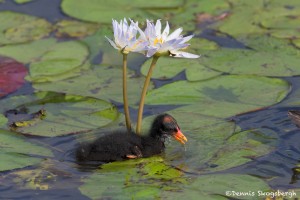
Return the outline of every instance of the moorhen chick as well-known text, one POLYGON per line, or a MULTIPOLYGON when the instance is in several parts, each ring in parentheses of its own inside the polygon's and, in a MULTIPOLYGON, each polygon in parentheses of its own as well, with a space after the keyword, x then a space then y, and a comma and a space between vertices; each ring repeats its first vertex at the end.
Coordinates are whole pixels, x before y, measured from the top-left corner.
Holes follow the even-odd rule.
POLYGON ((187 140, 181 131, 175 119, 171 115, 167 114, 161 114, 155 118, 152 124, 149 135, 145 136, 140 136, 132 132, 128 133, 127 131, 120 131, 110 134, 105 135, 90 143, 86 143, 82 144, 77 148, 76 153, 76 157, 78 162, 84 162, 95 161, 108 162, 117 161, 136 158, 147 157, 154 155, 159 154, 163 152, 165 148, 165 139, 171 136, 181 143, 184 144, 187 140))

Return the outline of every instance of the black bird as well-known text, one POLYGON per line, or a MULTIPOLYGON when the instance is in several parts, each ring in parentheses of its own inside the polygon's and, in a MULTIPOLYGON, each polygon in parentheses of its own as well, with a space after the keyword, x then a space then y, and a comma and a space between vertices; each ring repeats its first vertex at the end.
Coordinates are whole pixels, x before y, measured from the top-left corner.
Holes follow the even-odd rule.
POLYGON ((78 162, 84 162, 95 161, 108 162, 117 161, 136 158, 147 157, 154 155, 159 154, 163 152, 165 148, 165 139, 171 136, 173 137, 182 144, 187 143, 187 138, 183 135, 175 119, 171 115, 167 114, 161 114, 155 118, 152 124, 149 135, 145 136, 140 136, 132 132, 128 133, 127 131, 120 131, 105 135, 90 143, 86 143, 82 144, 77 148, 76 153, 76 157, 78 162))

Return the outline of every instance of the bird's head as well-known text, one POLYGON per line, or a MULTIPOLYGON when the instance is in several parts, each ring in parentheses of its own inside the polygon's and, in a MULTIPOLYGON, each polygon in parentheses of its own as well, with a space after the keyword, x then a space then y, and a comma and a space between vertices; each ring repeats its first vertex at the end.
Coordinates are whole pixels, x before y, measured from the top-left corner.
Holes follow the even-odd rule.
POLYGON ((162 115, 158 115, 154 120, 152 124, 150 135, 153 137, 157 137, 163 139, 168 137, 171 136, 176 140, 182 144, 186 144, 184 143, 187 142, 187 139, 181 131, 179 126, 177 123, 177 122, 171 115, 167 114, 160 114, 162 115))

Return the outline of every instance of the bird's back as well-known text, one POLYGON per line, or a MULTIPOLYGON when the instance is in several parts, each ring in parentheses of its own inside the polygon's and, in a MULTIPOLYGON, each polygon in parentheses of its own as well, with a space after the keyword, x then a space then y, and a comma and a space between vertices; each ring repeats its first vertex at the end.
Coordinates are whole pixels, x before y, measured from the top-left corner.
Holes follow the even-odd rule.
POLYGON ((137 149, 142 149, 141 139, 137 134, 125 132, 117 132, 103 136, 91 143, 87 143, 81 144, 79 148, 77 148, 76 156, 78 161, 98 161, 107 162, 121 160, 126 159, 126 156, 136 154, 137 149))

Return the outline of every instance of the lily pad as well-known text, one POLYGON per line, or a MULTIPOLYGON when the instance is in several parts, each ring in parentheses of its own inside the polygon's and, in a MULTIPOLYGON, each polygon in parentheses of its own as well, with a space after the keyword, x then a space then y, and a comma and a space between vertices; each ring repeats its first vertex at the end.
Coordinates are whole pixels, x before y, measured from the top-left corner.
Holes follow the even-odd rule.
POLYGON ((79 188, 81 193, 93 199, 100 199, 104 197, 109 198, 111 197, 125 199, 151 199, 155 198, 172 199, 180 199, 184 198, 195 199, 201 198, 206 199, 227 199, 226 196, 231 198, 233 194, 226 191, 234 191, 247 192, 252 191, 256 194, 251 193, 250 196, 238 197, 242 199, 257 199, 257 191, 266 191, 270 189, 268 185, 263 180, 249 175, 229 174, 225 174, 203 175, 197 178, 187 177, 181 172, 167 165, 162 161, 154 157, 149 159, 141 159, 134 161, 128 161, 120 163, 112 163, 104 165, 91 176, 88 178, 83 179, 84 184, 79 188), (107 184, 97 184, 100 182, 104 182, 107 184))
POLYGON ((39 60, 30 64, 30 76, 27 78, 36 83, 37 82, 56 81, 62 79, 79 75, 78 70, 86 69, 87 65, 83 65, 88 55, 88 50, 86 46, 79 42, 73 41, 68 42, 64 42, 58 43, 51 48, 46 51, 39 60))
POLYGON ((193 104, 194 109, 198 109, 201 114, 220 117, 228 117, 235 114, 271 105, 280 102, 286 95, 289 91, 289 85, 286 81, 279 79, 262 77, 229 75, 227 76, 222 76, 202 82, 198 82, 178 81, 153 90, 149 91, 146 98, 146 104, 157 105, 184 105, 193 104))
POLYGON ((236 49, 222 48, 218 50, 205 53, 201 60, 203 64, 211 68, 216 70, 234 74, 252 74, 266 76, 292 76, 300 74, 300 67, 299 69, 298 64, 300 57, 299 50, 296 49, 289 44, 286 40, 278 39, 270 37, 262 36, 257 36, 245 39, 244 42, 251 48, 250 50, 240 49, 236 49))
POLYGON ((230 11, 232 12, 230 16, 226 18, 218 28, 220 31, 236 37, 242 35, 255 34, 259 34, 267 32, 268 31, 264 29, 259 26, 260 18, 263 8, 263 4, 261 0, 260 3, 261 4, 257 4, 252 1, 251 0, 251 5, 245 6, 236 6, 230 11))
POLYGON ((14 44, 2 46, 0 48, 0 55, 11 57, 22 63, 29 63, 36 60, 45 53, 55 46, 56 42, 56 40, 52 38, 48 39, 44 39, 20 44, 14 44))
MULTIPOLYGON (((64 92, 66 93, 79 95, 93 97, 106 100, 113 100, 119 102, 123 102, 122 93, 122 68, 120 67, 98 66, 94 66, 94 68, 86 71, 77 77, 59 81, 40 84, 33 84, 33 87, 39 90, 44 91, 64 92)), ((128 70, 128 100, 131 105, 136 105, 139 101, 143 83, 144 83, 144 77, 136 77, 133 71, 128 70)), ((153 84, 151 84, 149 88, 153 88, 153 84)))
POLYGON ((297 46, 299 49, 300 47, 300 39, 295 39, 294 41, 293 39, 293 44, 297 46))
POLYGON ((201 51, 204 50, 216 50, 220 47, 215 42, 202 38, 193 38, 188 42, 192 45, 190 46, 189 46, 188 50, 191 50, 192 53, 197 53, 201 54, 201 51))
POLYGON ((100 23, 111 23, 112 18, 117 19, 123 19, 125 15, 128 18, 145 18, 150 16, 147 12, 147 9, 156 9, 160 8, 171 9, 173 8, 174 10, 183 4, 183 0, 167 0, 162 4, 160 0, 146 1, 138 0, 133 3, 129 0, 118 1, 116 0, 109 1, 101 0, 89 0, 88 3, 84 0, 63 0, 61 6, 63 11, 68 15, 75 18, 87 21, 95 22, 100 23))
POLYGON ((52 156, 52 152, 48 149, 45 148, 26 141, 26 138, 20 135, 10 132, 4 130, 0 130, 0 147, 1 151, 0 155, 1 161, 0 167, 0 171, 10 170, 24 167, 37 164, 44 159, 39 157, 47 157, 52 156))
POLYGON ((225 200, 233 198, 238 199, 254 200, 259 199, 259 192, 265 192, 271 190, 267 183, 260 179, 259 178, 247 175, 233 174, 215 174, 213 175, 204 175, 199 177, 192 181, 192 183, 183 185, 181 191, 163 191, 162 195, 162 199, 195 199, 218 200, 225 200))
POLYGON ((149 199, 158 198, 162 190, 179 189, 178 184, 186 182, 186 179, 181 177, 182 176, 182 172, 165 164, 161 158, 157 157, 151 157, 153 158, 131 160, 127 161, 110 163, 102 166, 99 170, 90 177, 83 180, 84 184, 79 189, 81 193, 93 199, 99 199, 102 197, 113 197, 117 199, 149 199), (99 185, 99 181, 107 183, 99 185))
POLYGON ((99 27, 99 25, 94 23, 90 23, 72 20, 62 20, 55 24, 56 30, 56 31, 55 35, 58 37, 65 37, 70 38, 68 37, 76 38, 80 38, 85 37, 89 35, 94 34, 99 27))
POLYGON ((15 91, 21 87, 25 82, 24 78, 27 74, 27 68, 22 64, 10 58, 6 57, 0 57, 0 97, 2 97, 10 93, 15 91))
POLYGON ((190 1, 186 1, 181 10, 181 12, 177 13, 170 19, 171 23, 178 27, 183 27, 185 31, 186 30, 195 30, 196 28, 195 19, 196 21, 196 15, 202 13, 218 14, 228 9, 229 9, 229 5, 226 1, 220 0, 203 1, 193 0, 188 0, 190 1))
POLYGON ((21 43, 40 39, 49 35, 52 30, 52 25, 47 21, 41 18, 36 17, 24 14, 14 12, 10 11, 2 11, 0 14, 0 22, 1 26, 0 31, 0 44, 2 45, 4 44, 21 43))
POLYGON ((15 0, 13 1, 19 4, 22 4, 27 3, 35 0, 15 0))
POLYGON ((0 114, 0 128, 4 128, 6 125, 8 121, 6 117, 4 115, 0 114))
MULTIPOLYGON (((185 59, 175 58, 163 57, 158 60, 157 65, 156 65, 152 75, 152 78, 162 79, 166 79, 174 77, 174 76, 183 71, 185 71, 186 76, 187 80, 194 81, 203 80, 211 78, 217 76, 221 74, 222 73, 208 68, 201 64, 201 59, 185 59)), ((144 76, 146 76, 148 72, 152 59, 149 59, 142 65, 141 72, 144 76)))
MULTIPOLYGON (((13 109, 24 107, 28 113, 34 113, 42 108, 45 112, 45 116, 39 121, 28 126, 21 127, 17 127, 16 131, 26 134, 44 136, 52 137, 96 129, 112 122, 118 117, 118 113, 115 107, 108 102, 93 98, 74 95, 69 95, 54 93, 38 93, 34 95, 27 97, 22 96, 13 98, 17 103, 13 105, 17 107, 5 107, 13 109)), ((1 102, 5 105, 12 101, 12 99, 6 99, 1 102)))

